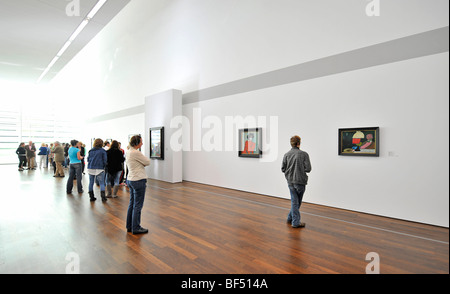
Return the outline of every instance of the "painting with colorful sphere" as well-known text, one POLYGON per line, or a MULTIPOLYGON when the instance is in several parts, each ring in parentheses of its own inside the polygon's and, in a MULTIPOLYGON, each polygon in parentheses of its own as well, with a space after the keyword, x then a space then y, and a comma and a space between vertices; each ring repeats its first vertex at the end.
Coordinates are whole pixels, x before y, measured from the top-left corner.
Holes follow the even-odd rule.
POLYGON ((339 155, 358 156, 370 156, 379 157, 379 127, 370 127, 366 128, 353 128, 339 129, 339 155))

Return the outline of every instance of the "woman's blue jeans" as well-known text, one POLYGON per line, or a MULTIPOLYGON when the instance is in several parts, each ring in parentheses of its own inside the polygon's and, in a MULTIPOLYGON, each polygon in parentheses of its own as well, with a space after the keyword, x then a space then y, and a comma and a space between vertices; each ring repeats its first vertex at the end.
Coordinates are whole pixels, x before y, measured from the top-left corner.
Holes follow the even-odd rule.
POLYGON ((76 175, 77 187, 78 193, 80 193, 83 191, 82 182, 82 178, 81 163, 76 163, 74 164, 70 164, 69 169, 69 177, 67 182, 66 189, 67 193, 72 193, 73 186, 73 182, 76 175))
POLYGON ((94 189, 94 184, 96 180, 99 182, 100 187, 100 191, 105 191, 105 187, 104 176, 105 172, 103 172, 97 175, 98 176, 93 175, 89 175, 89 192, 92 192, 94 189))
POLYGON ((133 232, 138 230, 142 227, 140 226, 141 218, 141 211, 143 207, 145 196, 147 179, 137 181, 128 181, 128 185, 130 192, 130 199, 127 216, 126 226, 127 230, 131 230, 133 232))
POLYGON ((120 177, 122 173, 122 171, 117 171, 112 177, 110 173, 107 174, 107 185, 113 186, 117 186, 120 185, 120 177))

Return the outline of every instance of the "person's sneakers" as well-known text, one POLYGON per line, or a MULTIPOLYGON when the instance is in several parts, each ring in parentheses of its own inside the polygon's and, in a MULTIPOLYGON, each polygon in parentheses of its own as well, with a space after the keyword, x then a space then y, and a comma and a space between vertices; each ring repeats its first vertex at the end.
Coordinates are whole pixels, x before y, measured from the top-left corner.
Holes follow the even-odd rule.
POLYGON ((304 228, 306 225, 306 223, 302 223, 302 221, 300 224, 296 226, 292 226, 292 228, 304 228))
POLYGON ((143 234, 148 233, 148 229, 142 228, 142 227, 137 230, 132 232, 133 235, 139 234, 143 234))

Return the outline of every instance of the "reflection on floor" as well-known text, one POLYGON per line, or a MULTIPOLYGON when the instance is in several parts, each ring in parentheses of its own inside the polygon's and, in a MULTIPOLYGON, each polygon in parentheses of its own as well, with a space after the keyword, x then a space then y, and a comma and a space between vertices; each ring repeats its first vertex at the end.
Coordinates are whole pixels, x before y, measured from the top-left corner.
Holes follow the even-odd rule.
POLYGON ((88 176, 83 176, 84 194, 78 194, 75 185, 73 194, 67 196, 65 189, 67 178, 54 178, 48 169, 18 172, 16 166, 0 166, 3 188, 0 198, 0 273, 64 273, 74 269, 72 262, 78 259, 80 273, 209 273, 256 273, 260 274, 315 273, 364 273, 370 261, 366 261, 367 254, 373 252, 380 257, 380 273, 449 273, 449 233, 448 229, 369 215, 304 203, 301 209, 302 219, 308 226, 304 229, 294 229, 285 221, 291 201, 276 198, 188 182, 173 184, 149 180, 142 218, 142 226, 149 229, 149 233, 144 235, 133 235, 126 232, 125 221, 129 197, 125 186, 120 189, 119 198, 91 203, 87 194, 88 176))

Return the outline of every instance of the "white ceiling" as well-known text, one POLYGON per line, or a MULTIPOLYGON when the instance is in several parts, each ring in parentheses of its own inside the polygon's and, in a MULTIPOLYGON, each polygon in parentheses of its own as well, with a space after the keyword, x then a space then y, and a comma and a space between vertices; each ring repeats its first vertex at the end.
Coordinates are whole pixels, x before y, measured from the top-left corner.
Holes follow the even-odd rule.
MULTIPOLYGON (((0 79, 24 82, 36 82, 39 77, 84 18, 95 5, 98 0, 81 0, 73 2, 72 0, 0 0, 0 79), (66 7, 73 3, 80 3, 80 16, 67 16, 66 7)), ((49 82, 96 34, 128 4, 131 0, 109 0, 101 9, 88 25, 53 67, 41 82, 49 82)))

